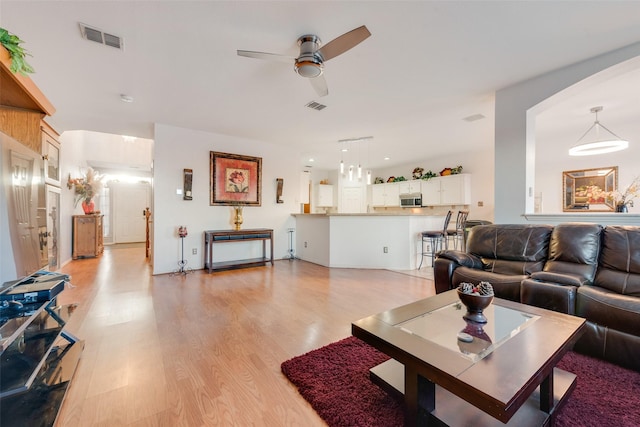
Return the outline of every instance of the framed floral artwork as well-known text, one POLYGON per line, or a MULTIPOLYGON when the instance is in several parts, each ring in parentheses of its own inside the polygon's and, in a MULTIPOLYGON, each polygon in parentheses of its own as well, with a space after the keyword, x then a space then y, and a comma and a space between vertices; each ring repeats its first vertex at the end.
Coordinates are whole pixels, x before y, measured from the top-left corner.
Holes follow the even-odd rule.
POLYGON ((261 192, 262 158, 211 151, 210 156, 210 205, 250 205, 261 206, 261 192))

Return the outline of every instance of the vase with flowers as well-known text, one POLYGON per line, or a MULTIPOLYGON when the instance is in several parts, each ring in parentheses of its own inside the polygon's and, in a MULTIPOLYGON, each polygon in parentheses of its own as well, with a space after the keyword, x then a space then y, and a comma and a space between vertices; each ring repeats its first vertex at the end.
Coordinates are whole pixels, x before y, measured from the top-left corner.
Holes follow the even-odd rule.
POLYGON ((98 195, 103 187, 103 176, 102 176, 91 168, 88 168, 83 177, 77 178, 73 178, 69 175, 67 183, 67 187, 70 189, 74 189, 75 196, 74 207, 77 207, 80 202, 85 214, 93 214, 95 211, 95 206, 94 197, 98 195))
POLYGON ((624 191, 615 191, 612 193, 612 197, 615 207, 615 212, 628 212, 628 208, 634 206, 634 199, 640 195, 640 176, 637 176, 631 183, 624 191))

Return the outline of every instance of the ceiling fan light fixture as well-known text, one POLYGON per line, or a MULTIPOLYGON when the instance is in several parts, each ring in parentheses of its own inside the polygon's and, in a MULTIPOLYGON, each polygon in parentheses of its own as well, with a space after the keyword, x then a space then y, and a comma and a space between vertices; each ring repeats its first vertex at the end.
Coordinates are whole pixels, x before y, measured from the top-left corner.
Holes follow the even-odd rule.
POLYGON ((298 60, 295 64, 295 70, 297 74, 303 77, 308 78, 314 78, 319 76, 323 73, 323 68, 322 64, 312 60, 298 60))
POLYGON ((596 115, 595 121, 592 125, 569 151, 569 156, 582 156, 604 154, 623 150, 628 148, 629 142, 619 137, 599 122, 597 116, 598 112, 603 110, 602 106, 594 107, 589 110, 596 115))

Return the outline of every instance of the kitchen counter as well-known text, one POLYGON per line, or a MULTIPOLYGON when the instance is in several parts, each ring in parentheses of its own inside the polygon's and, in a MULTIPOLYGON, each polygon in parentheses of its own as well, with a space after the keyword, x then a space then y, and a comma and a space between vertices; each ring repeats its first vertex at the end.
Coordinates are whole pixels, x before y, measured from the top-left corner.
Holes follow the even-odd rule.
POLYGON ((444 215, 428 215, 424 213, 416 213, 407 208, 407 212, 384 212, 349 214, 293 214, 296 219, 296 234, 295 253, 298 258, 329 267, 409 270, 416 269, 420 259, 420 235, 421 231, 441 229, 444 221, 444 215))
POLYGON ((409 208, 402 210, 384 212, 356 213, 319 213, 291 214, 296 217, 303 216, 434 216, 434 213, 426 213, 420 209, 416 213, 414 209, 409 208))

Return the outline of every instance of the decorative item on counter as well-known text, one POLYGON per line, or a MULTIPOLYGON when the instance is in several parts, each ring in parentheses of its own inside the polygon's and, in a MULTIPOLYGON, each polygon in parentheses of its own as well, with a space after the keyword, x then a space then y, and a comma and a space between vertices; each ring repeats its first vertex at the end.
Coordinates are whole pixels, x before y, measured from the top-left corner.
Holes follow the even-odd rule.
POLYGON ((386 182, 388 183, 392 183, 396 181, 396 178, 393 176, 392 176, 388 178, 386 182))
POLYGON ((452 174, 452 169, 450 168, 444 168, 444 169, 440 171, 440 176, 448 176, 452 174))
POLYGON ((478 323, 487 323, 487 320, 483 313, 484 309, 493 301, 494 293, 492 285, 488 282, 482 281, 477 286, 470 283, 464 282, 459 285, 457 289, 457 292, 461 302, 467 307, 467 313, 462 317, 468 321, 478 323))
POLYGON ((414 180, 420 179, 422 178, 424 170, 424 168, 420 167, 416 167, 412 172, 412 176, 414 180))
POLYGON ((397 182, 406 181, 406 178, 403 176, 397 176, 399 177, 395 177, 394 182, 397 182))
POLYGON ((422 174, 421 179, 423 180, 427 180, 431 178, 436 177, 439 175, 435 173, 434 172, 430 170, 422 174))
POLYGON ((613 199, 615 206, 615 212, 623 213, 628 212, 628 208, 634 206, 634 199, 640 195, 640 176, 637 176, 632 182, 625 190, 624 192, 616 191, 612 192, 611 197, 613 199))
POLYGON ((67 185, 68 189, 74 188, 75 196, 74 207, 77 207, 78 203, 82 201, 82 207, 86 215, 94 213, 95 204, 94 203, 93 198, 99 194, 104 185, 102 181, 104 177, 89 167, 86 172, 84 177, 72 179, 70 174, 68 178, 67 185))
POLYGON ((380 184, 384 183, 384 181, 382 177, 376 177, 374 181, 374 184, 380 184))

